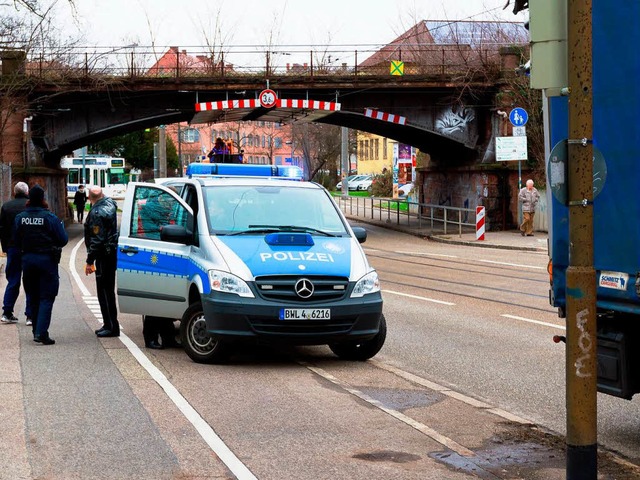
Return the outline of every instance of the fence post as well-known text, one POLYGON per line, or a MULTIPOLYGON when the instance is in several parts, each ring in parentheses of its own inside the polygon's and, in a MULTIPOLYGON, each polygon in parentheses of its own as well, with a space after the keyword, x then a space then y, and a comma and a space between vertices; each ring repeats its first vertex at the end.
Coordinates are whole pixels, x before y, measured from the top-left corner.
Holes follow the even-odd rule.
POLYGON ((476 206, 476 240, 484 240, 485 226, 485 206, 476 206))
POLYGON ((459 236, 461 239, 462 231, 462 210, 458 210, 458 214, 459 232, 459 236))
POLYGON ((444 233, 446 236, 447 232, 447 213, 448 211, 445 205, 444 210, 444 233))

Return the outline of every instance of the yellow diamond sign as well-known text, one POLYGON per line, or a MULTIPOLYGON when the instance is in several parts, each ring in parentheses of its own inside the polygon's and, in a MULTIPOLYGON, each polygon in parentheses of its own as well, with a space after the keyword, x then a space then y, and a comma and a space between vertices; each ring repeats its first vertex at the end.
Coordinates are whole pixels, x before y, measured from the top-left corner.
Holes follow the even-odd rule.
POLYGON ((393 75, 400 76, 404 75, 404 62, 402 61, 391 61, 390 68, 390 74, 393 75))

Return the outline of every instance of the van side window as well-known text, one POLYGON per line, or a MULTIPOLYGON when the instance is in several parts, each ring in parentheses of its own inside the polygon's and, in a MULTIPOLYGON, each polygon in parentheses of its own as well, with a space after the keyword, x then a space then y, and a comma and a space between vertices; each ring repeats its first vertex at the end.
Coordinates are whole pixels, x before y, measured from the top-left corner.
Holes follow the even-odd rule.
POLYGON ((156 240, 160 240, 160 232, 163 226, 171 224, 181 225, 187 228, 187 223, 188 213, 178 201, 170 195, 156 188, 139 186, 135 190, 133 210, 131 218, 132 223, 130 229, 132 237, 146 238, 156 240))

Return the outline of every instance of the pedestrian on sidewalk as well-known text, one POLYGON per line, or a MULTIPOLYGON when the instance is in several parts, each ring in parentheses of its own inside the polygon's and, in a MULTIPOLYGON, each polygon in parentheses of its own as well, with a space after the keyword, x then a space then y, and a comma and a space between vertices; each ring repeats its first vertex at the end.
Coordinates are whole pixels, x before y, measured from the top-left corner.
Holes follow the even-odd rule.
POLYGON ((540 196, 537 190, 534 186, 534 182, 531 178, 526 181, 526 186, 520 190, 518 198, 522 205, 523 221, 520 226, 521 236, 533 236, 533 222, 536 209, 540 196))
MULTIPOLYGON (((5 271, 7 280, 3 301, 3 313, 0 321, 4 323, 17 323, 18 319, 13 314, 16 301, 19 295, 22 275, 22 257, 20 249, 15 246, 15 219, 17 215, 25 210, 28 199, 29 188, 25 182, 18 182, 14 187, 14 199, 4 203, 0 211, 0 241, 1 247, 7 258, 5 271)), ((27 294, 25 313, 27 325, 32 325, 32 318, 30 300, 27 294)))
POLYGON ((44 190, 37 183, 29 191, 29 198, 25 211, 17 215, 15 223, 16 228, 15 237, 16 247, 21 248, 23 280, 26 293, 31 303, 33 325, 34 341, 50 346, 56 342, 49 336, 49 329, 54 302, 59 290, 59 282, 58 265, 61 258, 62 248, 68 243, 68 237, 61 220, 48 210, 48 205, 44 198, 44 190))
POLYGON ((103 327, 95 331, 97 337, 119 337, 120 331, 115 294, 118 237, 117 218, 117 205, 114 200, 104 195, 101 187, 95 186, 89 190, 89 200, 92 206, 87 216, 87 220, 84 226, 84 238, 87 254, 85 274, 96 273, 96 280, 97 294, 103 319, 103 327))
POLYGON ((74 204, 76 208, 77 212, 77 217, 78 223, 82 223, 84 215, 86 202, 87 202, 87 196, 83 185, 79 185, 77 190, 74 196, 74 204))

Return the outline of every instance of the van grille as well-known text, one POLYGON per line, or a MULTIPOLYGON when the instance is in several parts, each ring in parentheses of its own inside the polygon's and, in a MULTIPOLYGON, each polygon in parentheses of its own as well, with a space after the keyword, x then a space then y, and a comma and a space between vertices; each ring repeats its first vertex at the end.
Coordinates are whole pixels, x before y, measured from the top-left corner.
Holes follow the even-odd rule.
POLYGON ((323 276, 304 276, 269 276, 257 277, 255 281, 257 289, 261 297, 266 300, 305 304, 329 301, 337 301, 342 299, 346 296, 349 283, 347 277, 323 276), (297 282, 303 278, 308 279, 313 285, 313 294, 308 298, 302 298, 296 293, 295 288, 297 282))

